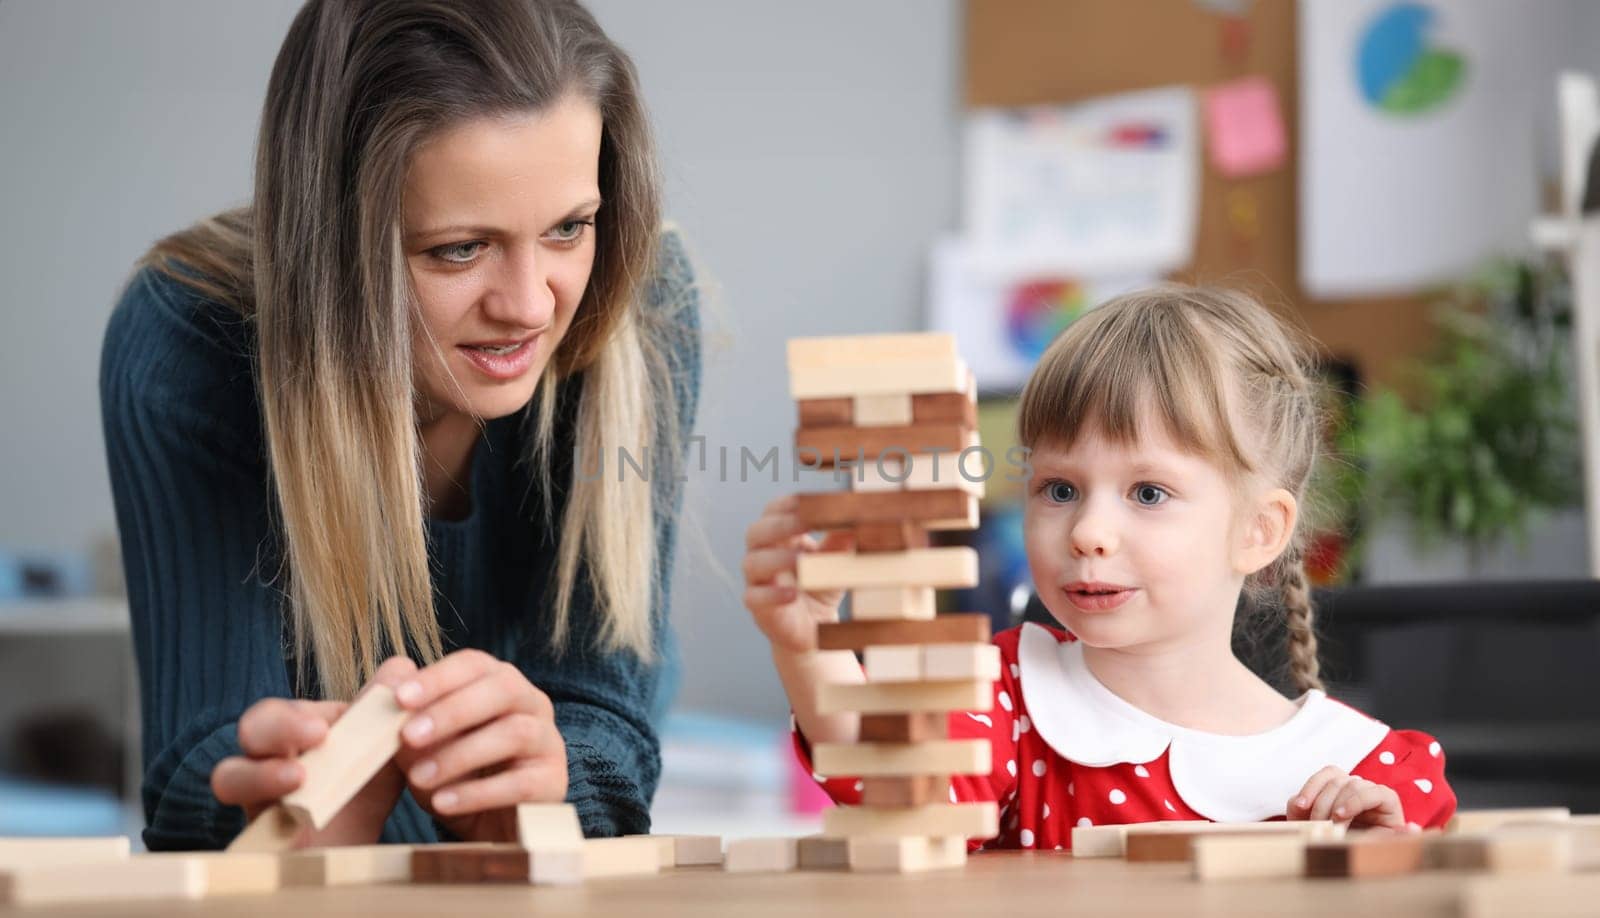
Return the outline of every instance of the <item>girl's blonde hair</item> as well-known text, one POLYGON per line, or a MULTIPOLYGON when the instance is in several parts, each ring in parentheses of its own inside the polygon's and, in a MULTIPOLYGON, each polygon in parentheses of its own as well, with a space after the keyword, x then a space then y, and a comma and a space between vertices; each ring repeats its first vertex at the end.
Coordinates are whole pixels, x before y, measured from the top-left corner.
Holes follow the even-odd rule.
MULTIPOLYGON (((1022 392, 1018 432, 1023 447, 1068 446, 1090 427, 1121 445, 1138 442, 1140 420, 1148 411, 1180 447, 1221 465, 1235 481, 1258 480, 1289 491, 1302 505, 1321 444, 1321 401, 1318 382, 1305 348, 1279 319, 1246 293, 1220 288, 1164 285, 1111 299, 1078 319, 1049 346, 1022 392)), ((1285 611, 1291 677, 1301 690, 1322 688, 1310 591, 1304 568, 1306 513, 1300 513, 1288 547, 1272 564, 1246 578, 1246 592, 1258 602, 1277 594, 1285 611)))
MULTIPOLYGON (((595 224, 596 252, 589 287, 527 410, 531 459, 549 496, 558 381, 581 371, 586 375, 576 411, 576 439, 588 456, 612 447, 645 448, 669 466, 679 452, 668 355, 678 326, 671 311, 640 308, 660 238, 660 182, 634 67, 580 4, 562 0, 309 0, 294 18, 270 76, 259 135, 253 201, 158 242, 142 261, 248 316, 258 334, 257 374, 297 659, 304 678, 310 660, 324 695, 350 698, 387 653, 411 652, 430 662, 443 654, 428 562, 420 446, 414 404, 412 329, 419 311, 401 246, 403 185, 411 154, 425 139, 467 118, 534 113, 575 92, 597 104, 603 123, 598 179, 604 207, 595 224)), ((600 644, 652 657, 652 603, 662 572, 656 569, 655 493, 644 476, 575 476, 567 493, 554 585, 552 647, 564 648, 582 570, 601 619, 600 644)))

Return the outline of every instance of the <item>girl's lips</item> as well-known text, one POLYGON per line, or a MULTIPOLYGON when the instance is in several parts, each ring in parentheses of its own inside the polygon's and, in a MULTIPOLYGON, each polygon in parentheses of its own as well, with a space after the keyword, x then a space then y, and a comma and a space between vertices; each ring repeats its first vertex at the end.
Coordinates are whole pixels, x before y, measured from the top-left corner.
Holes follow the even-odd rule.
POLYGON ((1094 592, 1073 588, 1063 588, 1063 594, 1072 605, 1082 611, 1091 613, 1108 611, 1119 607, 1132 597, 1136 590, 1131 588, 1118 589, 1111 592, 1094 592))
POLYGON ((541 336, 537 335, 521 343, 515 350, 502 354, 491 353, 472 346, 464 345, 458 346, 458 350, 480 371, 491 378, 504 381, 518 378, 528 371, 536 357, 537 344, 541 336))

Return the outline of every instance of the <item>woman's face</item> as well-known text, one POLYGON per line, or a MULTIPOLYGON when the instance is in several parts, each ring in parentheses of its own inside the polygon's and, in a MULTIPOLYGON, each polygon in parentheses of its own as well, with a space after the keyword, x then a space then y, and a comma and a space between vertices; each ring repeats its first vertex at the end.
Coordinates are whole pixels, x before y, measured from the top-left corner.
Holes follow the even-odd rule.
POLYGON ((588 282, 595 255, 594 220, 600 204, 598 169, 602 121, 595 103, 571 93, 544 110, 514 117, 483 117, 461 122, 428 139, 412 156, 404 190, 403 247, 421 309, 421 323, 413 332, 414 375, 421 421, 430 422, 453 412, 490 420, 513 413, 530 402, 540 376, 570 326, 588 282))

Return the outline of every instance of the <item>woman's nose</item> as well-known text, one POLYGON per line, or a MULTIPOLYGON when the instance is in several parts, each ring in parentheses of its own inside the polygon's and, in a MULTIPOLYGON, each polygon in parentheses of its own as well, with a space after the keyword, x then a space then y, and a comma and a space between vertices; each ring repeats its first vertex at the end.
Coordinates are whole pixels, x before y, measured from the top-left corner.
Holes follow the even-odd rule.
POLYGON ((549 272, 535 251, 506 259, 484 298, 484 311, 488 317, 501 324, 522 329, 540 329, 549 325, 554 315, 556 300, 554 291, 551 287, 549 272))

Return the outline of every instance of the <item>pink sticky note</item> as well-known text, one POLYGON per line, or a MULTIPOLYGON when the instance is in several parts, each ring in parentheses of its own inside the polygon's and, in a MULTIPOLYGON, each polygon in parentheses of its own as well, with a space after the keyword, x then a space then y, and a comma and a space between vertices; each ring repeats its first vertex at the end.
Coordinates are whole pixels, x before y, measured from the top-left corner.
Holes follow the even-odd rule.
POLYGON ((1250 77, 1211 88, 1204 95, 1204 113, 1211 157, 1217 168, 1227 177, 1241 177, 1269 171, 1282 166, 1286 153, 1286 137, 1274 85, 1263 77, 1250 77))

